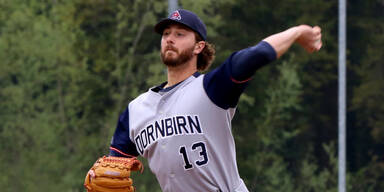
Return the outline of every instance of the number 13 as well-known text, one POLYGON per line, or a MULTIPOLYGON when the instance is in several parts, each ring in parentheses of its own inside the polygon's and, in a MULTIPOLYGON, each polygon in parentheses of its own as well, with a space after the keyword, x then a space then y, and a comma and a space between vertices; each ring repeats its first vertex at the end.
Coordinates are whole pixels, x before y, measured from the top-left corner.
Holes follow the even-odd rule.
MULTIPOLYGON (((195 164, 198 166, 202 166, 208 163, 208 157, 206 148, 204 143, 202 142, 197 142, 192 145, 192 151, 195 151, 199 149, 200 153, 199 154, 201 158, 199 160, 195 161, 195 164)), ((193 166, 190 162, 187 153, 186 148, 185 146, 181 146, 179 152, 183 157, 184 163, 185 163, 184 167, 185 169, 189 169, 193 168, 193 166)))

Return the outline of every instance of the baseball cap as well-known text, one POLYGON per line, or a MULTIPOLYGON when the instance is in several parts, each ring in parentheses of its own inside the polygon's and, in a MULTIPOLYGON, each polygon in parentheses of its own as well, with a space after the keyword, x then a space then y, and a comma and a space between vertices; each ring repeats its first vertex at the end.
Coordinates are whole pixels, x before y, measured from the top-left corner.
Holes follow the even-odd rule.
POLYGON ((173 12, 166 18, 157 23, 154 28, 157 33, 162 34, 164 29, 170 24, 173 23, 178 23, 183 25, 191 29, 199 34, 203 40, 206 40, 207 33, 206 31, 206 27, 202 20, 194 13, 190 11, 182 9, 178 9, 173 12))

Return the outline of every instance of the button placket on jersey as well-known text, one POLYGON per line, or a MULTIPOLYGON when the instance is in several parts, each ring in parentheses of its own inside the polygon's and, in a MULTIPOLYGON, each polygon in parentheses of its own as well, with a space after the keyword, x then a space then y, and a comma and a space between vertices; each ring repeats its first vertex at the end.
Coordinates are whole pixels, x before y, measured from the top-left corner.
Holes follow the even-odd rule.
POLYGON ((164 116, 165 110, 164 112, 164 108, 165 100, 163 99, 161 99, 159 103, 159 108, 158 113, 162 116, 164 116))

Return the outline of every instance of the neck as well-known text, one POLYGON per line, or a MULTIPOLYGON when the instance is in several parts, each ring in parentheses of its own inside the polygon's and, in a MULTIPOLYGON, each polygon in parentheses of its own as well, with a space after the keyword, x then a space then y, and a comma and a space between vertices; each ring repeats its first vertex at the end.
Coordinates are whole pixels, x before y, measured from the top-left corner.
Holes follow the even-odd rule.
POLYGON ((168 70, 167 76, 168 82, 166 86, 164 87, 169 87, 174 85, 186 79, 192 75, 197 71, 197 61, 195 57, 194 57, 186 63, 180 65, 175 67, 169 67, 168 65, 167 72, 168 70))

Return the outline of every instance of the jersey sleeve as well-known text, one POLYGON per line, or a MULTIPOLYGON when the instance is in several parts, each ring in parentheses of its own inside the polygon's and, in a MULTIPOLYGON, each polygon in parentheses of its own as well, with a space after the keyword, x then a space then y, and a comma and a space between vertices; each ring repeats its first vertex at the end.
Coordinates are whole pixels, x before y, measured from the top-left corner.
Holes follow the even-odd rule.
POLYGON ((236 106, 240 96, 248 84, 257 69, 262 67, 276 59, 276 53, 272 46, 264 41, 262 41, 255 46, 244 49, 234 53, 221 65, 205 75, 203 83, 208 96, 216 105, 224 109, 232 108, 236 106))
POLYGON ((130 131, 129 130, 129 112, 128 107, 127 107, 124 112, 120 115, 114 135, 111 142, 110 151, 110 156, 124 157, 131 156, 138 156, 139 154, 137 151, 135 144, 132 142, 129 136, 130 131))

